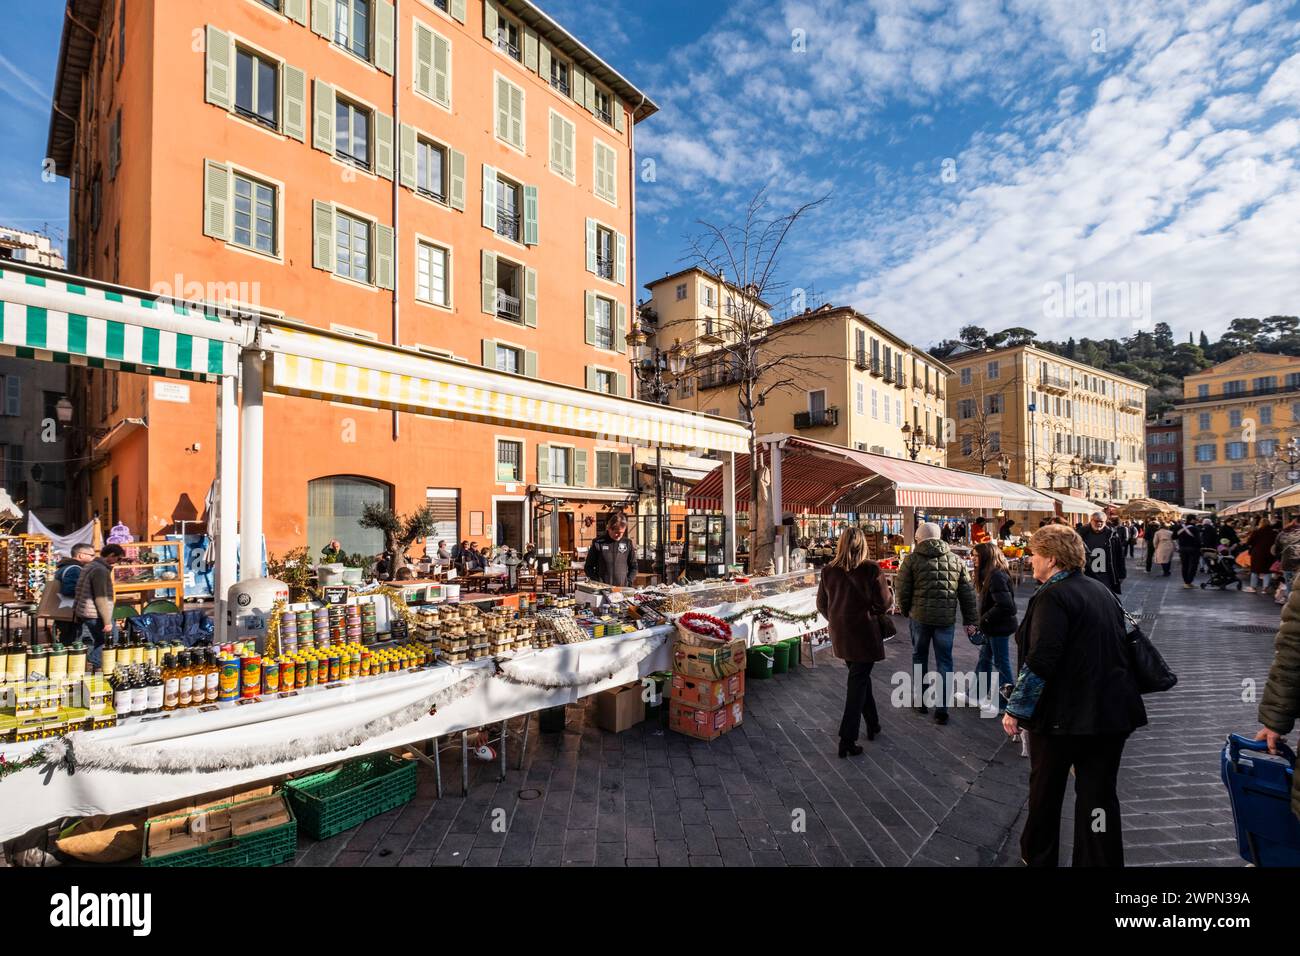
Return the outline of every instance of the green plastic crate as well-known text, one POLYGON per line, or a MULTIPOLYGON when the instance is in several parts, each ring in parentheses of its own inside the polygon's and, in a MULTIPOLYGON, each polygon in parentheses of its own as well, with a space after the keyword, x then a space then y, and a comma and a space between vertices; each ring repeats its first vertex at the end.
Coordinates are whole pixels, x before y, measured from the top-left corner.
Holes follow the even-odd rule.
POLYGON ((317 839, 324 839, 351 828, 379 814, 409 802, 415 795, 417 787, 415 762, 398 758, 388 753, 350 761, 339 767, 286 782, 285 789, 305 832, 317 839))
MULTIPOLYGON (((141 865, 147 867, 260 867, 271 866, 293 860, 297 849, 297 825, 292 806, 284 800, 290 819, 286 824, 240 837, 232 837, 210 844, 162 856, 142 856, 141 865)), ((146 851, 150 841, 150 827, 153 821, 146 821, 142 854, 146 851)), ((225 809, 239 804, 227 804, 211 809, 225 809)))

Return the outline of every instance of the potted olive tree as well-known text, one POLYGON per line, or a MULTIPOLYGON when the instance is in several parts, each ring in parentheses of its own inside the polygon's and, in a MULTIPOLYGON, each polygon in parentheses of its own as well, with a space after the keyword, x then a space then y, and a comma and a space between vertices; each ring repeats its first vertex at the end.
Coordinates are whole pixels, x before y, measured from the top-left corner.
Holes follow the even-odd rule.
POLYGON ((432 505, 427 504, 418 510, 406 515, 400 515, 390 508, 373 503, 366 505, 359 523, 361 527, 383 532, 385 552, 391 556, 390 577, 395 579, 398 571, 409 564, 405 551, 418 540, 433 534, 436 527, 435 513, 432 505))

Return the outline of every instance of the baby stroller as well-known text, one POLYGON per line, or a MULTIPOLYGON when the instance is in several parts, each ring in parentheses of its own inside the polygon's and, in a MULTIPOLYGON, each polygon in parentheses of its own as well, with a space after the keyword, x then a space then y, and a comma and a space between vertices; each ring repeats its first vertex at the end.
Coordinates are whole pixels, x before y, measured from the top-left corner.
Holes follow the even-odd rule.
POLYGON ((1223 590, 1234 584, 1238 590, 1242 589, 1242 581, 1238 574, 1238 567, 1232 557, 1213 549, 1203 549, 1202 554, 1203 560, 1209 571, 1209 579, 1200 583, 1200 588, 1205 589, 1208 585, 1223 590))

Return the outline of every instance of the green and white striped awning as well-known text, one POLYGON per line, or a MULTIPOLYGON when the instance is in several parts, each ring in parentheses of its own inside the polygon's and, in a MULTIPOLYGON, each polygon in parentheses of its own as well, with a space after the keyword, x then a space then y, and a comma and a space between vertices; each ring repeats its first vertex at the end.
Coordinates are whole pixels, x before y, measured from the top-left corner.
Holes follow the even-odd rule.
POLYGON ((193 380, 208 380, 238 372, 239 346, 245 333, 239 323, 221 317, 216 311, 147 294, 81 284, 54 278, 49 273, 7 264, 0 272, 0 354, 19 357, 193 380))

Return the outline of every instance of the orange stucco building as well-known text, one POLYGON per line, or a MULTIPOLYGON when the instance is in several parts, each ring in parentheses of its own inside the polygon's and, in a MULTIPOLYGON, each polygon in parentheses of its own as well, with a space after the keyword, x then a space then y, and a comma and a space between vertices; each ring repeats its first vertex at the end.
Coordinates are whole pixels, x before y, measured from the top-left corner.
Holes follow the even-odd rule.
MULTIPOLYGON (((633 126, 657 110, 646 96, 527 0, 68 0, 48 152, 71 185, 70 271, 182 297, 249 305, 359 337, 424 349, 543 379, 628 395, 626 334, 634 284, 633 126)), ((434 499, 444 520, 437 537, 581 548, 595 536, 601 511, 633 500, 634 454, 629 445, 550 437, 538 432, 268 394, 266 402, 265 534, 272 553, 341 536, 348 550, 378 551, 379 535, 355 527, 364 502, 386 499, 402 512, 434 499), (561 510, 557 543, 546 512, 561 510)), ((73 393, 92 459, 74 504, 149 538, 200 518, 215 469, 215 387, 79 368, 73 393)))

